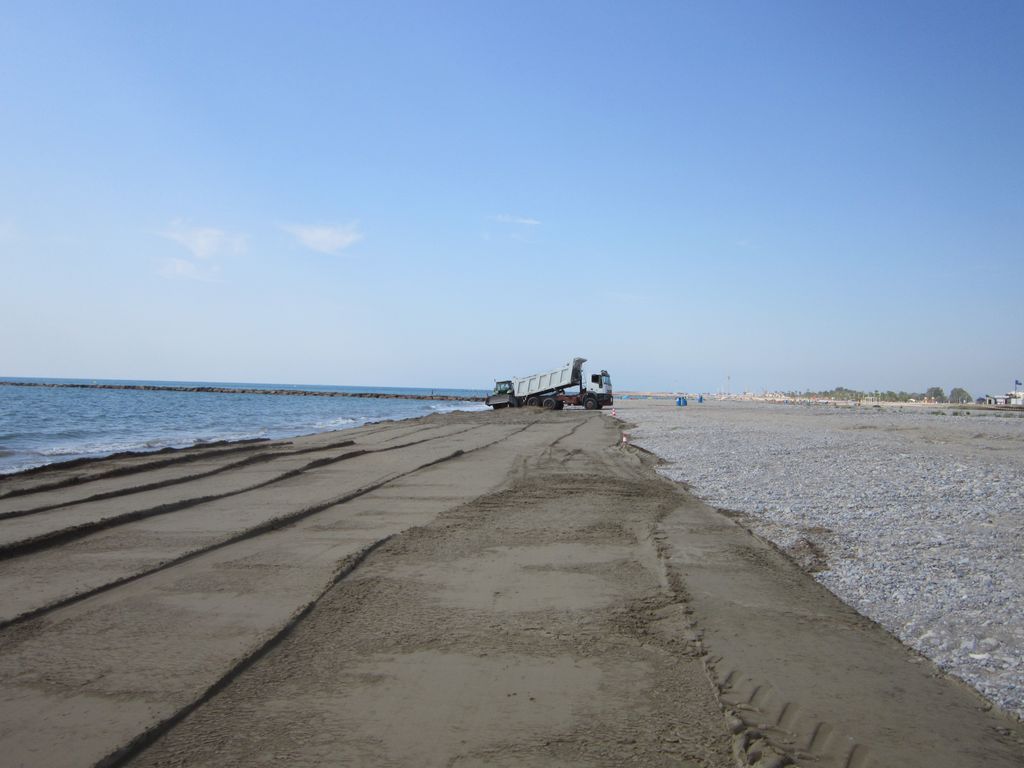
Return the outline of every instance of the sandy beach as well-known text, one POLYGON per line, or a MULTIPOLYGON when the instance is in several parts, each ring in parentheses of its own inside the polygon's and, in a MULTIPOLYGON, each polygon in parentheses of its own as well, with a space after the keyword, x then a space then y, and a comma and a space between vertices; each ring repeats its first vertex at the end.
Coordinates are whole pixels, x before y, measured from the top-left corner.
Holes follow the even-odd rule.
POLYGON ((438 415, 289 440, 255 441, 60 465, 0 479, 0 745, 6 766, 228 765, 485 765, 846 766, 1018 766, 1024 763, 1024 726, 837 598, 785 553, 657 471, 657 457, 622 440, 623 424, 605 412, 516 410, 438 415))

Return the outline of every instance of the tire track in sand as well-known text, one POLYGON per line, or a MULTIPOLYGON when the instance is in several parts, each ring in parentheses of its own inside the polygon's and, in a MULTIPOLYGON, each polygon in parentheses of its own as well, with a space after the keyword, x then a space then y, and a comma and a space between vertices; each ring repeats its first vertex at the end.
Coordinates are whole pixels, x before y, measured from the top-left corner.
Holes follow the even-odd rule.
POLYGON ((690 626, 732 732, 734 757, 741 764, 761 766, 805 765, 826 768, 958 768, 965 766, 1016 768, 1024 764, 1024 729, 959 681, 950 678, 882 628, 844 604, 799 568, 789 557, 725 515, 693 497, 681 492, 672 512, 660 524, 659 535, 671 577, 684 584, 690 595, 690 626))
POLYGON ((39 506, 0 512, 0 521, 14 518, 18 518, 40 513, 63 507, 89 503, 167 487, 208 477, 259 462, 270 461, 280 458, 319 451, 351 446, 356 443, 352 439, 323 446, 302 448, 291 451, 268 451, 250 456, 201 472, 174 476, 161 480, 96 493, 71 500, 64 499, 39 506))
POLYGON ((170 716, 147 729, 126 744, 94 763, 94 768, 115 768, 126 764, 191 714, 216 696, 237 678, 281 643, 310 613, 328 591, 348 576, 375 550, 389 541, 393 536, 387 536, 372 543, 340 563, 338 569, 323 589, 301 608, 274 634, 265 642, 250 653, 242 657, 221 677, 214 682, 196 698, 183 706, 170 716))
MULTIPOLYGON (((57 610, 148 576, 188 562, 200 556, 288 526, 332 507, 351 501, 381 488, 388 484, 439 463, 485 448, 511 436, 507 435, 484 445, 466 450, 460 449, 406 471, 392 475, 382 480, 330 498, 283 515, 276 516, 228 537, 188 551, 150 567, 110 580, 98 585, 47 603, 0 621, 0 630, 43 616, 57 610)), ((444 437, 451 438, 480 428, 472 427, 440 436, 388 447, 375 451, 364 451, 351 455, 347 454, 342 458, 350 458, 394 451, 418 445, 444 437)), ((529 424, 516 432, 530 428, 529 424)))
MULTIPOLYGON (((0 496, 0 521, 59 508, 64 508, 156 489, 213 475, 226 470, 246 466, 250 459, 266 456, 271 460, 343 447, 361 442, 363 447, 378 447, 403 437, 407 438, 425 431, 437 430, 439 426, 419 421, 411 425, 372 424, 345 433, 351 439, 322 442, 336 433, 322 433, 279 442, 260 441, 255 444, 234 445, 226 450, 197 451, 181 456, 104 471, 100 469, 91 476, 74 476, 61 482, 56 492, 49 486, 28 488, 10 496, 0 496), (229 461, 204 472, 189 472, 190 465, 214 463, 239 452, 255 454, 235 462, 229 461), (167 475, 161 479, 141 484, 131 484, 136 474, 167 475), (33 508, 18 508, 17 504, 32 503, 33 498, 37 500, 33 508), (124 477, 128 484, 116 482, 124 477), (276 450, 292 446, 292 450, 276 450), (112 487, 96 491, 105 485, 112 487)), ((48 467, 56 473, 63 473, 63 463, 48 467)), ((105 460, 84 460, 101 468, 105 460)), ((21 478, 16 475, 11 477, 12 482, 21 478)), ((133 460, 140 454, 131 454, 133 460)), ((120 460, 110 459, 116 465, 120 460)))
MULTIPOLYGON (((131 451, 117 453, 102 457, 91 457, 59 462, 32 468, 11 475, 0 475, 0 502, 21 496, 64 489, 104 480, 232 455, 237 453, 291 445, 333 433, 316 433, 285 440, 271 440, 260 438, 231 441, 218 441, 179 448, 167 448, 155 451, 131 451)), ((410 429, 407 425, 388 422, 366 424, 357 430, 362 438, 397 432, 398 436, 432 427, 421 423, 410 429)))
POLYGON ((152 452, 126 452, 104 457, 79 459, 36 467, 12 475, 0 476, 0 500, 40 492, 56 490, 94 481, 138 473, 185 463, 253 450, 273 445, 286 445, 290 441, 269 441, 261 438, 256 440, 226 441, 182 448, 170 448, 152 452), (78 474, 67 474, 82 468, 97 468, 96 473, 78 474), (39 476, 43 476, 43 480, 37 484, 31 482, 39 476), (152 455, 165 456, 154 460, 146 460, 152 455), (46 482, 54 474, 64 476, 46 482), (109 469, 109 463, 123 464, 109 469), (13 486, 3 490, 4 486, 13 486))
MULTIPOLYGON (((0 544, 0 561, 29 554, 71 542, 101 531, 160 515, 171 513, 267 487, 299 476, 311 470, 370 453, 380 453, 418 445, 433 440, 454 436, 474 428, 469 428, 375 450, 358 449, 341 455, 324 457, 258 482, 221 492, 177 500, 77 524, 65 525, 31 536, 0 544)), ((351 440, 322 447, 315 447, 276 454, 272 458, 291 458, 308 453, 323 452, 354 444, 351 440)), ((131 496, 138 492, 148 492, 179 483, 155 484, 155 488, 137 488, 109 494, 103 500, 131 496)), ((87 503, 98 503, 90 498, 71 505, 57 505, 39 513, 57 509, 75 512, 75 508, 87 503)), ((214 472, 193 476, 186 480, 197 480, 220 474, 219 470, 214 472)), ((233 469, 243 468, 257 462, 253 460, 244 460, 233 465, 233 469)))

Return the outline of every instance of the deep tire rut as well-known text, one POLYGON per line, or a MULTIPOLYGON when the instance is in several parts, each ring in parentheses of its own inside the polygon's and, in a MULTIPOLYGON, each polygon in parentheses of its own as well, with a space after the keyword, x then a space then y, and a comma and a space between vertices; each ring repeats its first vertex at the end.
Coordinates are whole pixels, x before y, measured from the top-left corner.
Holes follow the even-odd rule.
POLYGON ((867 746, 859 742, 837 724, 817 719, 805 712, 799 703, 783 696, 770 684, 758 681, 741 670, 731 669, 720 674, 716 659, 707 659, 709 675, 718 690, 720 700, 734 736, 734 752, 743 765, 762 766, 811 765, 826 768, 875 768, 877 764, 867 746))

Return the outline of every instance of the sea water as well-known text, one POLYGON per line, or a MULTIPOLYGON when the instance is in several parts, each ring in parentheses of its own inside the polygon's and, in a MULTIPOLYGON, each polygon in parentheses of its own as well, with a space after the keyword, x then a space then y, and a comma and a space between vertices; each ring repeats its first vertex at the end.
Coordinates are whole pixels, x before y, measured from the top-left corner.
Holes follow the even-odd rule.
MULTIPOLYGON (((355 427, 375 421, 413 418, 439 412, 486 409, 480 402, 268 395, 5 386, 0 383, 0 474, 77 458, 102 456, 124 451, 149 451, 169 447, 186 447, 200 442, 262 438, 281 438, 355 427)), ((7 378, 7 381, 187 386, 361 392, 469 397, 487 394, 476 390, 231 383, 7 378)))

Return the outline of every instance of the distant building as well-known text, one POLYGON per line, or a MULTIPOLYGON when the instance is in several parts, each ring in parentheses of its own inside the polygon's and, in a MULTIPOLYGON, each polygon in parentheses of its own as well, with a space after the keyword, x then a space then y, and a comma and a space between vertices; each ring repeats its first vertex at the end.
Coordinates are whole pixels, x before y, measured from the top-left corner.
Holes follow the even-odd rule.
POLYGON ((1024 391, 1014 391, 998 396, 986 396, 984 399, 985 404, 990 405, 1015 406, 1024 406, 1024 391))

